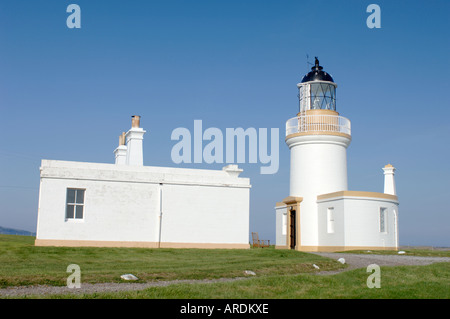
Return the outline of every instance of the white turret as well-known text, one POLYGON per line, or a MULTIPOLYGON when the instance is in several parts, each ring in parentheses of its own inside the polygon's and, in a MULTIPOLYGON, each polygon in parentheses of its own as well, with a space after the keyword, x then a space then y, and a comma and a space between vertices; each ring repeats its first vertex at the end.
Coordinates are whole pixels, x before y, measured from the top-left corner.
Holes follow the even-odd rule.
POLYGON ((385 178, 384 181, 384 192, 385 194, 396 195, 395 178, 394 180, 395 168, 391 164, 387 164, 383 169, 385 178))

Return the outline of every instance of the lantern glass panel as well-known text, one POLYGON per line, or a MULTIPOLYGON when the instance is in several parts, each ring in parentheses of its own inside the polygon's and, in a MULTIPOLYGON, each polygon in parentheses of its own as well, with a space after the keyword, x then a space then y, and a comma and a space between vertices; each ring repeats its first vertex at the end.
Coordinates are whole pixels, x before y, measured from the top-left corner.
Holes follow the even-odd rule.
POLYGON ((310 98, 311 104, 311 109, 320 109, 335 110, 335 86, 328 83, 319 82, 310 84, 311 88, 311 94, 310 98))

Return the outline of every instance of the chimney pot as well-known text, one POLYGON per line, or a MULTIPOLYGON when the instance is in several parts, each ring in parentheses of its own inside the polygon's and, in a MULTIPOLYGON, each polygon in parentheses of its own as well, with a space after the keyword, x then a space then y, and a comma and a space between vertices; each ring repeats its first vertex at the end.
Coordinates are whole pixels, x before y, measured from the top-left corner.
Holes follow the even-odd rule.
POLYGON ((139 128, 140 126, 140 116, 136 115, 133 115, 132 118, 132 127, 135 128, 139 128))
POLYGON ((123 132, 122 133, 119 137, 119 146, 127 144, 126 143, 125 138, 125 134, 127 133, 123 132))

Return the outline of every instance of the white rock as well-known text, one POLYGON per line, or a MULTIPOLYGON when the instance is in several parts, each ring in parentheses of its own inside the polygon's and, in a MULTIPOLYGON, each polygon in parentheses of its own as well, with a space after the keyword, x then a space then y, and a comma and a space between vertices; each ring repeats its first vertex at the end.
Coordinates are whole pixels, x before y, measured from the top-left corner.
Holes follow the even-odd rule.
POLYGON ((321 268, 315 264, 313 264, 314 268, 319 269, 321 268))
POLYGON ((398 251, 398 254, 405 254, 405 251, 398 251))
POLYGON ((254 276, 257 274, 254 272, 249 270, 245 270, 244 272, 246 275, 250 275, 254 276))
POLYGON ((125 275, 121 275, 121 279, 126 280, 138 280, 138 278, 132 274, 123 274, 125 275))
POLYGON ((336 260, 342 264, 345 264, 345 259, 343 258, 338 258, 340 259, 336 260))

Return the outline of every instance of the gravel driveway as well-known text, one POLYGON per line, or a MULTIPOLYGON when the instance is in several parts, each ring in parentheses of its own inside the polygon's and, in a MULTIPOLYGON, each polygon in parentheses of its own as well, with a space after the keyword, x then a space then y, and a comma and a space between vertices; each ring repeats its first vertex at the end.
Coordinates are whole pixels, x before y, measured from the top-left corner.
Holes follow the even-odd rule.
POLYGON ((336 260, 343 257, 348 267, 343 270, 333 271, 328 271, 320 272, 320 274, 327 275, 358 268, 365 268, 371 264, 376 264, 379 266, 390 266, 413 265, 427 265, 438 262, 450 262, 450 257, 422 257, 418 256, 396 255, 387 255, 365 254, 336 253, 335 253, 313 253, 318 255, 336 260))
POLYGON ((246 277, 237 277, 235 278, 205 279, 206 280, 182 280, 162 281, 143 283, 96 283, 98 284, 81 283, 81 287, 71 289, 65 286, 49 286, 45 285, 29 286, 9 287, 4 289, 0 289, 0 297, 4 297, 8 296, 11 297, 21 296, 63 294, 85 294, 110 292, 143 290, 152 287, 163 287, 175 284, 186 283, 190 284, 201 283, 209 283, 226 282, 246 279, 246 277))
MULTIPOLYGON (((0 297, 11 297, 40 295, 63 294, 85 294, 106 292, 131 291, 142 290, 151 287, 161 287, 174 284, 185 283, 193 284, 198 283, 207 283, 226 282, 246 279, 250 277, 240 277, 236 278, 228 278, 205 280, 182 280, 164 281, 144 283, 108 283, 94 284, 82 283, 79 289, 71 289, 64 286, 48 286, 44 285, 32 286, 9 287, 4 289, 0 289, 0 297)), ((365 268, 372 263, 381 266, 418 265, 426 265, 437 262, 450 262, 450 257, 424 257, 397 255, 371 255, 357 254, 335 253, 314 253, 318 255, 336 260, 343 257, 348 267, 342 270, 334 271, 324 271, 316 273, 322 275, 330 275, 357 268, 365 268)))

